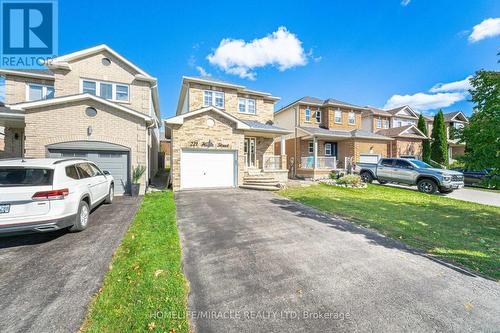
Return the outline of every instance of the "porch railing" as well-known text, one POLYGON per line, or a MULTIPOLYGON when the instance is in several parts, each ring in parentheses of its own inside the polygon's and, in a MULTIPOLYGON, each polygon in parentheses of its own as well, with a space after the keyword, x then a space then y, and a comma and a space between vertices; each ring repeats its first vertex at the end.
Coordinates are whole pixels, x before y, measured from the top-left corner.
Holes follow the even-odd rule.
POLYGON ((279 155, 264 155, 263 158, 264 169, 267 170, 280 170, 281 168, 281 156, 279 155))
MULTIPOLYGON (((337 168, 337 164, 336 157, 320 156, 318 156, 316 160, 316 169, 335 169, 337 168)), ((301 157, 301 168, 304 169, 313 169, 314 163, 314 158, 313 156, 310 156, 306 157, 301 157)))

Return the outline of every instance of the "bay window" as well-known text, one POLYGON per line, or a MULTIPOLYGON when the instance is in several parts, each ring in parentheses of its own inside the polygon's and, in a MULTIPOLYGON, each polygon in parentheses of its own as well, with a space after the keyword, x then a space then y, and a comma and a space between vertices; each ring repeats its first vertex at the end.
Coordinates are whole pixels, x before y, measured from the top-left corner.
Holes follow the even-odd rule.
POLYGON ((378 128, 382 128, 382 120, 379 116, 377 119, 377 123, 376 127, 378 128))

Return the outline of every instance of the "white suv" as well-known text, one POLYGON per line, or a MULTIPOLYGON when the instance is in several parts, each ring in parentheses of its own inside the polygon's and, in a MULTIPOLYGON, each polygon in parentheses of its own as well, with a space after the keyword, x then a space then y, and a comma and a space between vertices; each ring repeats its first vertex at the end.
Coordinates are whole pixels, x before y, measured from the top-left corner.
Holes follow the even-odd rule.
POLYGON ((0 160, 0 233, 23 232, 42 232, 56 230, 69 227, 69 231, 82 231, 88 226, 90 210, 101 202, 111 203, 114 195, 114 178, 106 171, 102 171, 93 163, 87 160, 71 158, 69 159, 20 159, 0 160))

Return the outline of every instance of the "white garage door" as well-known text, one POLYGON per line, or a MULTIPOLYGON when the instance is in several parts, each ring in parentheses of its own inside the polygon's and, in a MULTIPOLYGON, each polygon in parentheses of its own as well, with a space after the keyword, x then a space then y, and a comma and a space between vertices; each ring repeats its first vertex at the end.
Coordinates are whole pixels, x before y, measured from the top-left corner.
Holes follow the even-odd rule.
POLYGON ((180 173, 181 189, 198 188, 231 187, 235 187, 235 153, 231 151, 217 151, 195 150, 186 150, 181 153, 180 173))

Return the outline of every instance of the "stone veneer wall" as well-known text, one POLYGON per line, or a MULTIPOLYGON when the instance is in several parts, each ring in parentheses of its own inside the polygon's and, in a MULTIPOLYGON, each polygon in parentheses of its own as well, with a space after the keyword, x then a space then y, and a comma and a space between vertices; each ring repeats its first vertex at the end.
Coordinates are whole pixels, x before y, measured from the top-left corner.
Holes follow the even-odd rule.
POLYGON ((4 129, 5 136, 0 140, 0 158, 8 158, 23 157, 23 149, 24 129, 20 128, 10 128, 8 127, 4 129), (17 138, 15 137, 17 133, 17 138))

